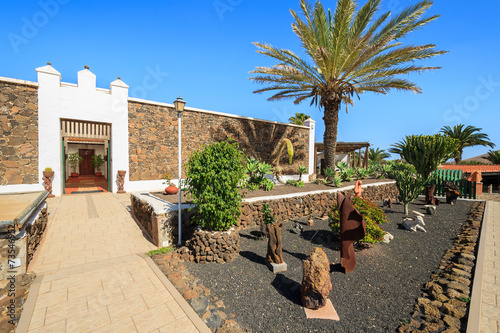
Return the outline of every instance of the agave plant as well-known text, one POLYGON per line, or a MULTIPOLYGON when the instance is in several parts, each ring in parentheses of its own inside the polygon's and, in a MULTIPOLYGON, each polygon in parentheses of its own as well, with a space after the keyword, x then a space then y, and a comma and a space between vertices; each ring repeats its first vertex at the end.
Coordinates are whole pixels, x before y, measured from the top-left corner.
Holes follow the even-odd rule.
POLYGON ((336 171, 334 169, 327 167, 324 171, 325 177, 326 177, 328 181, 333 181, 336 174, 336 171))
POLYGON ((340 172, 339 171, 340 176, 343 181, 349 181, 347 182, 353 181, 353 178, 356 172, 353 168, 346 168, 346 169, 340 172))
POLYGON ((369 173, 368 169, 360 168, 359 167, 356 171, 357 177, 359 179, 364 179, 368 178, 369 174, 369 173))
POLYGON ((336 174, 333 179, 333 183, 335 187, 341 187, 342 185, 342 179, 339 174, 338 176, 337 174, 336 174))
POLYGON ((349 168, 348 164, 344 162, 338 162, 336 166, 339 171, 341 172, 348 168, 349 168))

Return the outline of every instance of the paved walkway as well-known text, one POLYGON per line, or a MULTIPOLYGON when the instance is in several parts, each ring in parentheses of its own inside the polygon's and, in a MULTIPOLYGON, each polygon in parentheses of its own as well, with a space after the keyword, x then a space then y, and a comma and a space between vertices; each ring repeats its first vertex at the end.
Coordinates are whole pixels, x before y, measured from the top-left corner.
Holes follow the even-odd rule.
POLYGON ((48 200, 50 216, 46 236, 29 269, 42 276, 35 305, 28 328, 30 332, 210 332, 201 320, 150 260, 141 254, 156 248, 145 237, 125 207, 130 204, 128 195, 124 194, 99 193, 91 194, 66 195, 48 200))
POLYGON ((500 202, 488 201, 489 209, 485 212, 487 219, 487 224, 485 250, 485 258, 482 293, 481 316, 481 333, 500 333, 500 202))

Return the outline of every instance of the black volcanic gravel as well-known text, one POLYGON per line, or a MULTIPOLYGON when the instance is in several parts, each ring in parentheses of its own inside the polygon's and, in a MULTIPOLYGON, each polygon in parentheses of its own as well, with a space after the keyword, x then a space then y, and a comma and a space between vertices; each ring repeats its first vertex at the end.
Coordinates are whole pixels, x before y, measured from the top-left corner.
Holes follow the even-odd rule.
MULTIPOLYGON (((465 220, 472 203, 460 200, 456 205, 441 204, 433 216, 425 215, 427 233, 405 231, 399 225, 402 220, 402 205, 394 205, 392 209, 385 209, 389 222, 382 227, 395 237, 390 244, 381 243, 356 252, 357 266, 353 272, 345 274, 340 271, 339 241, 331 234, 327 220, 315 220, 314 226, 310 227, 303 223, 304 230, 300 236, 289 232, 294 222, 285 222, 283 230, 283 255, 289 271, 274 275, 265 265, 267 240, 256 240, 257 228, 241 231, 241 254, 230 264, 206 264, 184 263, 189 271, 211 290, 212 295, 224 300, 226 314, 236 314, 235 320, 245 329, 255 332, 395 332, 402 319, 408 319, 424 284, 429 281, 431 273, 438 269, 441 258, 446 250, 452 246, 453 240, 465 220), (307 319, 300 301, 300 285, 302 278, 302 259, 306 258, 312 248, 317 246, 323 247, 332 265, 331 277, 333 288, 329 296, 340 318, 339 322, 316 319, 307 319)), ((424 212, 423 200, 417 200, 409 209, 424 212)))

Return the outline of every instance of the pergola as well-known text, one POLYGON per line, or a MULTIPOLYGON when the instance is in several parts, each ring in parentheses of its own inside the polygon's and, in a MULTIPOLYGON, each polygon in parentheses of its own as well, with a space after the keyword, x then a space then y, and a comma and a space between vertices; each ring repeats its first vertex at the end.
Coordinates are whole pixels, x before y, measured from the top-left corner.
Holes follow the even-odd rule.
MULTIPOLYGON (((361 163, 361 158, 358 159, 358 167, 367 168, 368 164, 368 149, 370 146, 370 142, 346 142, 338 141, 336 147, 336 152, 350 154, 351 167, 354 167, 355 160, 353 154, 359 149, 359 156, 362 157, 362 148, 365 148, 365 153, 363 159, 363 163, 361 163)), ((316 142, 315 145, 315 165, 317 165, 317 156, 318 152, 324 151, 324 142, 316 142)))

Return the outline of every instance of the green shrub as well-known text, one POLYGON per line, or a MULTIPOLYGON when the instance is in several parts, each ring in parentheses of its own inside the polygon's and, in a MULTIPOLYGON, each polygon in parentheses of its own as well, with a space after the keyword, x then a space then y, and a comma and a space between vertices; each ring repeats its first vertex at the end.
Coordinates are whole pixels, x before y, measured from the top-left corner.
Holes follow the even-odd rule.
POLYGON ((354 177, 356 172, 355 169, 351 168, 345 168, 345 169, 339 172, 341 179, 348 182, 353 181, 353 177, 354 177))
POLYGON ((304 182, 299 180, 288 180, 287 179, 286 184, 289 185, 301 188, 302 187, 304 187, 304 182))
MULTIPOLYGON (((353 197, 352 200, 353 205, 363 217, 366 222, 366 236, 359 242, 372 243, 377 243, 383 240, 385 234, 384 230, 380 226, 380 224, 388 222, 386 216, 382 210, 369 200, 357 197, 353 197)), ((331 231, 338 236, 340 233, 340 214, 338 204, 335 202, 329 214, 331 231)))
POLYGON ((187 187, 187 195, 193 202, 197 213, 193 217, 192 222, 197 224, 206 229, 217 231, 224 231, 230 229, 232 225, 237 225, 241 210, 242 195, 237 187, 241 182, 244 177, 244 156, 237 143, 232 141, 223 141, 206 145, 199 150, 192 153, 186 165, 187 187))
POLYGON ((361 168, 357 168, 359 169, 356 169, 357 178, 360 179, 364 179, 368 178, 369 174, 369 170, 367 169, 361 168))
POLYGON ((263 216, 263 220, 264 224, 272 224, 276 222, 276 219, 271 212, 269 205, 267 203, 263 203, 262 208, 263 216))
POLYGON ((146 254, 150 256, 154 255, 163 254, 164 254, 172 252, 176 249, 175 245, 174 245, 167 247, 163 247, 153 250, 150 251, 146 254))
POLYGON ((341 187, 342 185, 342 177, 341 179, 340 175, 335 175, 333 179, 333 183, 335 187, 341 187))
POLYGON ((256 190, 262 188, 270 192, 274 187, 274 183, 270 180, 264 177, 265 175, 272 174, 273 167, 269 164, 261 162, 257 159, 251 157, 247 159, 244 170, 248 177, 245 185, 250 191, 256 190))

